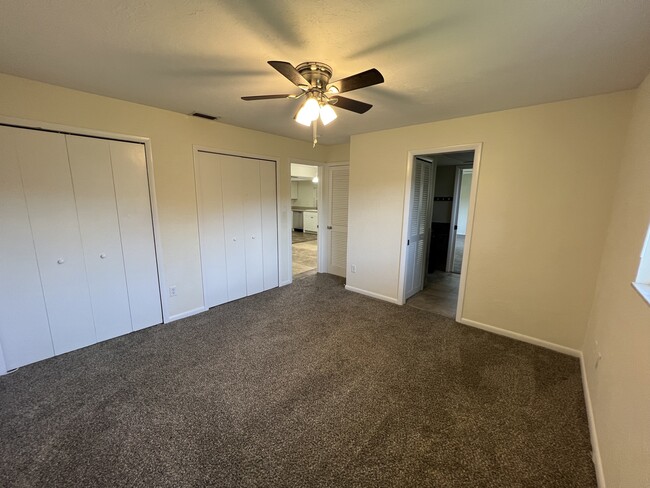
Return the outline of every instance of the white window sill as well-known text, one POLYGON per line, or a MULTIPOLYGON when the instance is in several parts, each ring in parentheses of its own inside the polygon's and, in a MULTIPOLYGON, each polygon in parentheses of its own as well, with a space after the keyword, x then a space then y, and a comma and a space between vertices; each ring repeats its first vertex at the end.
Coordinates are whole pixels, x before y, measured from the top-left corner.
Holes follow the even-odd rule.
POLYGON ((633 282, 632 285, 639 294, 646 302, 649 306, 650 304, 650 284, 639 283, 633 282))

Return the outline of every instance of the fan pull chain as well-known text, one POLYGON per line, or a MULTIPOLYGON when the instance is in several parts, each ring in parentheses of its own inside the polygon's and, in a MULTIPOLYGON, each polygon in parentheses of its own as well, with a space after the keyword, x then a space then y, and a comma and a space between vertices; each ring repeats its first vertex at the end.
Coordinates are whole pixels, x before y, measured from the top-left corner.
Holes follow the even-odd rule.
POLYGON ((318 135, 317 134, 317 127, 318 119, 315 119, 312 124, 313 138, 313 148, 316 146, 317 142, 318 135))

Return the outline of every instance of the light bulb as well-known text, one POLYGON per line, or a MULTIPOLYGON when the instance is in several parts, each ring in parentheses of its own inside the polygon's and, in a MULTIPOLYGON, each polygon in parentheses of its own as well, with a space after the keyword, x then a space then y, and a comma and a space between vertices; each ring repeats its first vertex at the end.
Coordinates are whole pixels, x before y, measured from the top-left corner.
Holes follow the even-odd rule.
POLYGON ((311 125, 311 122, 317 119, 319 115, 319 105, 316 99, 312 98, 308 98, 297 114, 296 117, 296 121, 303 125, 307 126, 311 125))
POLYGON ((318 176, 316 176, 312 178, 312 183, 313 183, 317 184, 319 181, 319 180, 318 176))
POLYGON ((331 122, 337 118, 337 115, 333 108, 329 104, 325 104, 320 107, 320 117, 323 125, 327 125, 331 122))

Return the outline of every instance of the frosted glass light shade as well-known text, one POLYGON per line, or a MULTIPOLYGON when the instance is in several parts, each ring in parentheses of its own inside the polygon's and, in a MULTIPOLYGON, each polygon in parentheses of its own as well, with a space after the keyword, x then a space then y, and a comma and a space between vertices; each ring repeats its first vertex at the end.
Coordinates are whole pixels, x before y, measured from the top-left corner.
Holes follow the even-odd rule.
POLYGON ((318 102, 313 98, 308 98, 297 114, 296 117, 296 121, 301 124, 307 126, 311 125, 311 122, 317 119, 320 112, 320 108, 318 102))
POLYGON ((327 125, 331 122, 337 118, 337 115, 333 108, 329 104, 325 104, 320 107, 320 117, 323 124, 327 125))

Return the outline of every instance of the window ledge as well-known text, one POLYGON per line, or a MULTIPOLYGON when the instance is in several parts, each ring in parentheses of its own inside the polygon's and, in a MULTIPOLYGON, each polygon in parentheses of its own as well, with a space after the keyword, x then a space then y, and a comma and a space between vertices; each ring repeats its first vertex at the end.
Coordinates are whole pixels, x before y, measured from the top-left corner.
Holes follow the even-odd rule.
POLYGON ((650 304, 650 284, 648 284, 633 282, 632 285, 639 294, 646 302, 649 306, 650 304))

